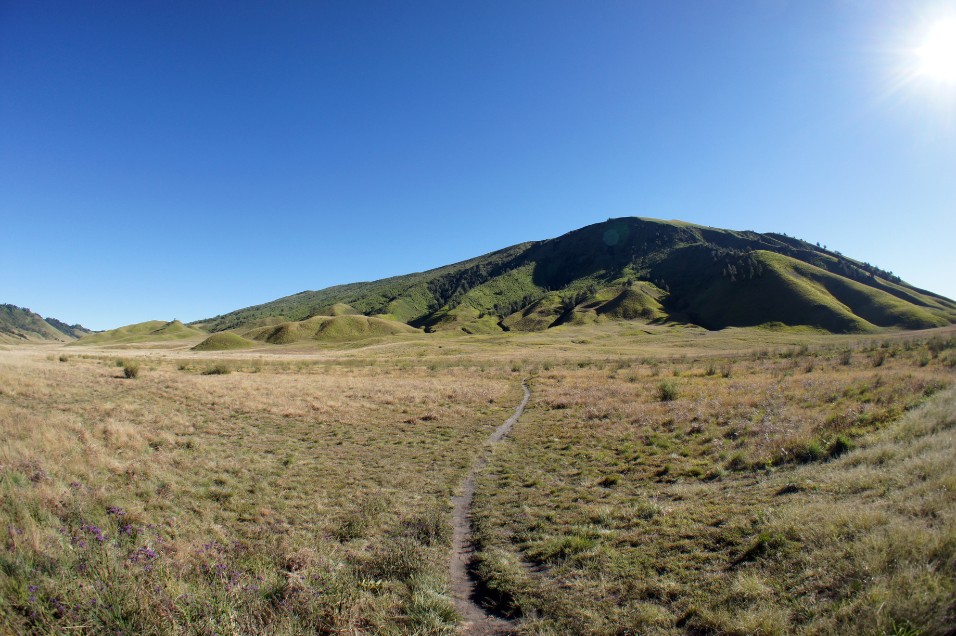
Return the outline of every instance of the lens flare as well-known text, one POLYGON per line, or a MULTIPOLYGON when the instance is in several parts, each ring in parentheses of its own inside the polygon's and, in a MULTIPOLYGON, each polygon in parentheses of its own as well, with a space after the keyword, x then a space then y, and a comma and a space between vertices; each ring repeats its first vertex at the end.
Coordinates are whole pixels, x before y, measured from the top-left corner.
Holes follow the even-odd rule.
POLYGON ((951 82, 956 83, 956 19, 939 22, 932 28, 925 42, 918 52, 920 59, 920 73, 924 75, 942 82, 951 82))

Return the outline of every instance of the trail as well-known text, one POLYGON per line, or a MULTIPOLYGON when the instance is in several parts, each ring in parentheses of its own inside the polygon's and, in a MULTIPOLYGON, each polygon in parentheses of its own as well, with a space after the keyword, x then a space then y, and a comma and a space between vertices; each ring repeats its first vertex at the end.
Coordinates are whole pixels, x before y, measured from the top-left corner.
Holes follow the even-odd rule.
POLYGON ((486 439, 482 454, 476 461, 460 487, 460 494, 452 498, 454 508, 452 520, 453 527, 450 572, 451 586, 457 610, 464 617, 463 632, 471 636, 503 636, 513 633, 514 626, 512 622, 494 616, 482 606, 482 599, 478 598, 476 581, 470 570, 474 548, 472 540, 472 507, 477 475, 486 465, 493 447, 507 436, 522 414, 532 394, 526 384, 522 383, 524 397, 511 416, 486 439))

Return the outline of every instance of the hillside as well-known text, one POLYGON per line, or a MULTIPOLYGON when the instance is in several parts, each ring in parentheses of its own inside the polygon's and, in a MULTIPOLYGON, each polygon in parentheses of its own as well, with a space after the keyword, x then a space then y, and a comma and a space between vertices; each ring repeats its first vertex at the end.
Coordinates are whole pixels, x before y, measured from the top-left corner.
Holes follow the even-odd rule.
POLYGON ((28 309, 9 304, 1 304, 0 309, 0 342, 15 343, 21 342, 40 341, 68 342, 91 332, 78 324, 70 325, 54 318, 44 318, 28 309))
POLYGON ((150 342, 183 340, 207 335, 203 330, 188 326, 177 320, 167 322, 158 320, 129 325, 115 329, 87 335, 71 344, 75 346, 97 345, 102 346, 121 345, 150 342))
POLYGON ((550 240, 523 243, 459 263, 419 273, 304 292, 195 323, 210 332, 270 327, 347 310, 432 331, 452 330, 467 333, 542 330, 558 326, 617 320, 694 323, 712 330, 732 326, 807 326, 833 332, 871 332, 884 328, 927 329, 956 322, 956 302, 909 285, 891 273, 799 239, 780 234, 716 229, 683 222, 629 217, 591 225, 550 240))

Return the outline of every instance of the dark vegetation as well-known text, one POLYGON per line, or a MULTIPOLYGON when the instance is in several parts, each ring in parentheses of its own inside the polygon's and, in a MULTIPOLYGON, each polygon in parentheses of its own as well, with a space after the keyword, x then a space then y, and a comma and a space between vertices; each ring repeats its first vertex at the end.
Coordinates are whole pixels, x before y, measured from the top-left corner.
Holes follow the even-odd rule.
POLYGON ((28 309, 9 304, 0 304, 0 342, 48 341, 56 341, 65 342, 78 338, 91 332, 78 324, 70 325, 54 318, 44 318, 28 309))
POLYGON ((732 326, 806 326, 832 332, 869 332, 884 328, 920 329, 942 326, 956 321, 956 302, 909 285, 890 272, 811 243, 779 234, 715 229, 681 222, 622 217, 586 227, 554 239, 520 244, 480 257, 422 273, 305 292, 196 323, 211 332, 233 330, 243 333, 252 328, 301 321, 315 316, 338 315, 332 308, 409 324, 427 331, 451 330, 468 333, 489 333, 504 330, 537 331, 561 325, 626 320, 690 322, 712 330, 732 326))

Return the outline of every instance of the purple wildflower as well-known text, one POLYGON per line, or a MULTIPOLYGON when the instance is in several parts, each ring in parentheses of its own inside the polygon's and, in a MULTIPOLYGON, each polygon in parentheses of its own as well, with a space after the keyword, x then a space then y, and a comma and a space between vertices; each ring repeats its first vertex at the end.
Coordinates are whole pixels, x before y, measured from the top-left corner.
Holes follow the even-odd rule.
POLYGON ((85 524, 80 528, 83 530, 94 536, 95 540, 101 543, 106 541, 107 537, 99 527, 91 524, 85 524))

